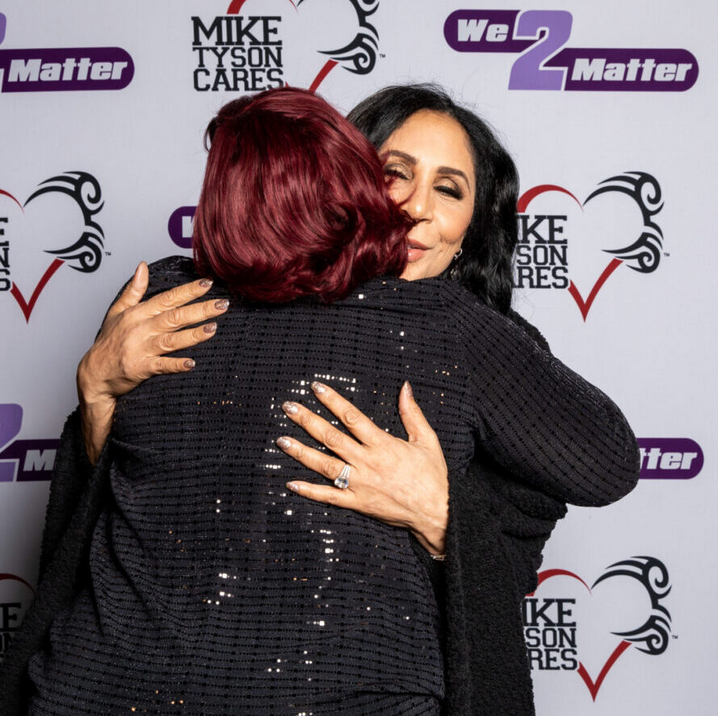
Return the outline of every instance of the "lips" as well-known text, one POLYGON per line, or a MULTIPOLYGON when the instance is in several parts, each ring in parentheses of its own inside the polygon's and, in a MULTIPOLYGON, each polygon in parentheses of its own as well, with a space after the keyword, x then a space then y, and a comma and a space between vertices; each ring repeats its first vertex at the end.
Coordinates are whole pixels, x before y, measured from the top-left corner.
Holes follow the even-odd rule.
POLYGON ((412 263, 417 261, 423 257, 430 248, 421 243, 415 240, 409 239, 408 242, 408 262, 412 263))

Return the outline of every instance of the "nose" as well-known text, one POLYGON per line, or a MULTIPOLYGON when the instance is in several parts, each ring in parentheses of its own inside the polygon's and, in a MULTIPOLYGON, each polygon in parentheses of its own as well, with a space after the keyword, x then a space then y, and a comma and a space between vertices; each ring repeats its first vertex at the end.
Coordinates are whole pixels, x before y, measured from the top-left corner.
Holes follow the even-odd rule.
POLYGON ((427 181, 417 180, 413 185, 410 192, 400 204, 400 205, 409 215, 415 222, 427 221, 431 221, 433 217, 433 197, 430 184, 427 181))

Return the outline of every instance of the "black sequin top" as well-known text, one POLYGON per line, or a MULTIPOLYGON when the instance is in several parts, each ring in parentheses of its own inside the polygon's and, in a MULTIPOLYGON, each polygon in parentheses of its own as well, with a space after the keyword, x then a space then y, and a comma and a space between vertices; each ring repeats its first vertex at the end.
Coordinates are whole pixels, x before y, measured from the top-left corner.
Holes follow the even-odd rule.
MULTIPOLYGON (((451 472, 467 469, 477 439, 494 459, 529 483, 590 504, 605 481, 634 480, 635 467, 625 420, 613 403, 533 342, 523 331, 455 284, 438 279, 409 282, 389 278, 372 280, 343 301, 327 306, 309 299, 270 308, 234 299, 214 338, 186 353, 198 363, 191 374, 153 377, 119 401, 112 436, 111 499, 103 511, 92 536, 87 585, 52 624, 49 649, 32 658, 29 672, 35 688, 30 711, 34 715, 224 714, 301 716, 339 714, 438 715, 444 692, 439 609, 425 568, 413 549, 407 532, 347 510, 309 501, 285 489, 286 481, 296 477, 322 482, 276 448, 275 438, 288 433, 312 444, 281 412, 282 401, 295 400, 317 409, 308 383, 316 379, 332 385, 394 435, 404 435, 396 408, 401 382, 410 380, 419 403, 439 437, 451 472)), ((196 278, 190 261, 175 257, 151 266, 151 294, 196 278)), ((216 284, 213 296, 227 295, 216 284)))

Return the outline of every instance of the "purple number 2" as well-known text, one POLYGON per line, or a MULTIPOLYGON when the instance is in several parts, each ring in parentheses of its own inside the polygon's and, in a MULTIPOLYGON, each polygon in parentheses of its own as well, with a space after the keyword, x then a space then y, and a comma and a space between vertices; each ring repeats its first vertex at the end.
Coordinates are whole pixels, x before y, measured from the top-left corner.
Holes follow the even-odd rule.
MULTIPOLYGON (((0 451, 14 439, 20 431, 22 420, 23 411, 21 406, 16 404, 0 404, 0 451)), ((2 461, 0 464, 0 482, 12 481, 14 477, 15 467, 15 462, 6 462, 2 461)))
POLYGON ((561 68, 548 69, 541 66, 565 44, 570 36, 572 24, 572 14, 566 11, 548 11, 532 10, 522 13, 516 26, 513 39, 530 39, 541 40, 528 48, 513 64, 509 81, 509 90, 562 90, 565 70, 561 68), (540 33, 546 31, 542 39, 540 33))

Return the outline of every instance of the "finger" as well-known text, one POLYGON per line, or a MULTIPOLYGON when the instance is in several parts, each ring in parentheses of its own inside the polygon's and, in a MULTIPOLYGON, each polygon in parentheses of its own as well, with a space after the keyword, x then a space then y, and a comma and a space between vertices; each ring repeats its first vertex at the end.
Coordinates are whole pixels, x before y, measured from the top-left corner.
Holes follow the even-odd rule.
POLYGON ((161 355, 187 349, 212 338, 215 334, 217 329, 217 324, 213 322, 192 328, 176 332, 163 333, 155 339, 156 351, 161 355))
POLYGON ((108 316, 114 316, 139 303, 147 290, 149 275, 147 264, 143 261, 138 265, 132 278, 123 291, 118 299, 113 304, 108 311, 108 316))
POLYGON ((168 374, 186 372, 191 371, 195 366, 195 361, 190 358, 171 358, 156 356, 147 363, 143 376, 143 380, 153 375, 168 374))
POLYGON ((215 299, 178 307, 166 310, 151 319, 157 331, 169 330, 175 330, 199 323, 225 313, 229 305, 229 299, 215 299))
POLYGON ((324 485, 316 485, 312 483, 300 481, 293 481, 286 484, 287 488, 302 496, 315 501, 340 507, 350 509, 356 509, 356 498, 350 489, 342 490, 337 488, 324 485))
POLYGON ((376 444, 386 437, 386 433, 358 409, 353 404, 327 385, 315 381, 310 385, 319 401, 329 409, 356 438, 360 440, 363 444, 370 445, 376 444))
POLYGON ((312 437, 348 462, 353 462, 352 457, 361 446, 350 437, 338 430, 327 421, 298 403, 288 402, 283 403, 282 408, 287 416, 294 422, 299 425, 312 437))
POLYGON ((277 446, 304 466, 330 480, 333 481, 339 476, 346 463, 323 452, 306 446, 300 442, 286 437, 279 437, 276 442, 277 446))
POLYGON ((419 442, 431 440, 438 440, 436 434, 426 419, 421 409, 414 399, 410 383, 406 380, 400 392, 399 399, 399 411, 402 422, 407 433, 409 442, 419 442))
POLYGON ((154 296, 143 304, 143 306, 148 315, 157 315, 165 311, 176 308, 196 299, 205 294, 211 288, 212 284, 211 279, 204 278, 178 286, 158 294, 154 296))

